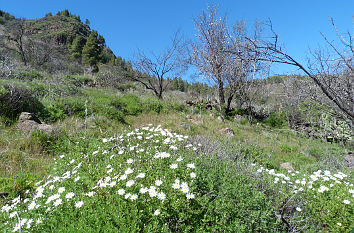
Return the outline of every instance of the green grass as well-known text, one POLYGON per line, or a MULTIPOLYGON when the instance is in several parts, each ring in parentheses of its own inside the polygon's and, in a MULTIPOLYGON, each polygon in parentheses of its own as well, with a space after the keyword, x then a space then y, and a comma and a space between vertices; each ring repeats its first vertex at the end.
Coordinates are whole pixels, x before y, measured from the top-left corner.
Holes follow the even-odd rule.
MULTIPOLYGON (((74 88, 76 92, 71 92, 70 81, 61 76, 64 83, 55 88, 52 84, 45 85, 43 81, 46 77, 29 81, 14 81, 16 85, 22 85, 30 89, 34 96, 45 106, 45 114, 39 116, 47 122, 51 122, 58 130, 51 136, 40 133, 26 134, 16 130, 15 126, 0 124, 0 193, 8 193, 7 198, 0 198, 0 207, 19 195, 31 199, 34 191, 40 186, 35 183, 41 180, 47 181, 78 165, 79 161, 84 162, 80 175, 82 183, 76 184, 71 180, 64 181, 47 193, 47 197, 55 193, 60 186, 73 191, 77 199, 60 204, 58 208, 53 208, 48 215, 42 207, 35 211, 34 215, 37 219, 45 216, 45 222, 33 228, 35 232, 51 231, 56 230, 65 232, 102 231, 107 232, 119 230, 123 232, 153 231, 164 232, 185 232, 194 230, 196 232, 246 232, 287 231, 292 227, 298 230, 303 228, 310 232, 326 231, 349 232, 352 226, 349 220, 353 215, 353 202, 348 205, 342 202, 349 199, 347 184, 353 183, 353 171, 345 168, 342 155, 353 148, 312 139, 286 128, 273 128, 263 124, 250 125, 246 122, 238 122, 227 121, 223 123, 207 112, 192 115, 191 110, 169 96, 167 101, 161 101, 148 94, 141 95, 137 89, 131 94, 125 94, 113 89, 99 89, 82 86, 74 88), (108 164, 114 167, 116 172, 122 172, 126 165, 124 161, 130 158, 137 159, 136 166, 147 171, 152 176, 145 182, 152 183, 161 176, 170 182, 177 176, 165 163, 151 163, 151 156, 159 150, 166 150, 195 164, 197 177, 190 186, 196 196, 194 200, 182 199, 167 185, 165 194, 172 198, 168 202, 162 203, 151 201, 150 205, 144 202, 131 203, 116 194, 118 188, 97 191, 95 197, 89 199, 86 195, 98 180, 105 177, 108 164), (331 186, 326 180, 317 182, 313 189, 306 189, 294 196, 294 186, 274 181, 274 173, 287 172, 279 168, 282 162, 290 162, 297 172, 294 176, 289 176, 293 183, 298 179, 305 177, 309 181, 309 176, 319 170, 330 170, 331 174, 340 171, 348 175, 343 183, 319 195, 317 191, 321 185, 331 186), (102 138, 114 137, 149 124, 160 125, 176 133, 189 136, 189 142, 198 148, 197 152, 186 148, 184 144, 176 142, 176 153, 160 141, 166 136, 159 136, 160 142, 145 140, 139 142, 136 138, 130 142, 125 135, 124 141, 103 143, 102 138), (114 149, 105 154, 100 153, 115 146, 124 149, 125 153, 115 160, 110 161, 109 157, 120 152, 114 149), (140 148, 150 152, 144 155, 126 150, 138 142, 140 148), (226 127, 232 128, 236 134, 232 137, 220 134, 219 130, 226 127), (80 198, 85 202, 83 209, 74 208, 80 198), (283 214, 287 219, 289 226, 273 214, 283 214), (195 124, 188 120, 187 114, 201 123, 195 124), (100 155, 92 157, 84 157, 98 150, 100 155), (158 208, 161 213, 158 218, 153 214, 158 208), (265 168, 261 172, 256 172, 260 165, 265 168), (60 154, 66 154, 65 159, 59 159, 60 154), (339 193, 345 193, 338 200, 339 193), (304 211, 296 211, 297 206, 304 211), (73 158, 75 163, 69 164, 73 158)), ((10 231, 16 224, 16 218, 8 219, 10 213, 4 213, 0 221, 9 221, 5 231, 10 231)), ((30 218, 32 212, 23 212, 28 206, 30 202, 19 205, 20 217, 30 218)), ((177 173, 187 179, 188 175, 182 170, 177 173)), ((11 81, 1 81, 2 85, 11 81)))

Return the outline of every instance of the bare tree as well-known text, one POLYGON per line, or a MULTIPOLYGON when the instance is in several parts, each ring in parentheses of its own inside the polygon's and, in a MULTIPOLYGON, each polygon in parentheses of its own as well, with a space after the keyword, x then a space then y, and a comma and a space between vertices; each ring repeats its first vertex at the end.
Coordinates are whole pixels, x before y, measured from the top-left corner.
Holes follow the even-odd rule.
POLYGON ((346 37, 340 34, 332 18, 329 19, 336 32, 340 44, 329 40, 324 34, 321 34, 325 41, 327 46, 327 50, 321 49, 312 52, 313 59, 308 62, 310 63, 306 66, 302 64, 284 51, 278 44, 278 36, 273 30, 271 23, 269 24, 272 34, 271 38, 256 41, 249 39, 253 46, 252 50, 262 55, 262 59, 267 61, 292 65, 297 67, 310 77, 325 95, 330 99, 332 103, 353 122, 354 122, 354 64, 354 53, 353 36, 348 32, 346 37))
POLYGON ((198 42, 194 43, 191 43, 191 63, 197 67, 200 74, 201 75, 217 84, 219 101, 221 106, 225 104, 225 93, 224 89, 225 83, 224 84, 227 62, 228 64, 229 55, 226 51, 229 41, 230 43, 226 17, 218 17, 217 6, 209 6, 207 11, 202 11, 201 15, 194 19, 198 42))
POLYGON ((170 77, 175 76, 181 73, 185 68, 185 66, 181 59, 182 49, 183 45, 182 40, 178 32, 177 32, 172 39, 172 43, 166 50, 159 54, 151 54, 151 56, 148 56, 143 52, 139 50, 137 54, 137 57, 133 65, 136 71, 129 75, 132 80, 142 84, 147 90, 152 90, 159 99, 163 99, 163 94, 166 90, 169 84, 166 76, 169 75, 170 77))
POLYGON ((200 75, 213 82, 217 87, 220 106, 225 108, 227 114, 231 109, 231 104, 233 100, 243 98, 248 104, 252 104, 250 90, 254 90, 254 86, 255 82, 250 81, 255 78, 255 74, 261 70, 261 63, 258 58, 259 54, 249 49, 250 45, 249 37, 258 40, 261 28, 256 21, 254 34, 249 36, 246 27, 246 21, 240 21, 233 25, 230 31, 225 17, 218 17, 217 7, 208 7, 208 11, 203 11, 201 15, 195 19, 195 25, 197 32, 197 41, 191 44, 192 50, 191 63, 197 67, 200 75))
POLYGON ((6 37, 8 41, 13 43, 15 45, 16 49, 16 50, 19 54, 24 65, 27 65, 27 60, 25 52, 25 47, 24 43, 25 35, 25 22, 22 18, 18 20, 13 20, 9 21, 9 25, 7 26, 6 37))

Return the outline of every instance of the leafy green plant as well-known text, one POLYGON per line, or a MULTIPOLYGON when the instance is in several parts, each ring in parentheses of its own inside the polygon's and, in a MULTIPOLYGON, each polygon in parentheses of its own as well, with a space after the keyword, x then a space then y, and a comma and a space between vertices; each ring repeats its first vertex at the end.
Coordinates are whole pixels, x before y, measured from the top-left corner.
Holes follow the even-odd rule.
POLYGON ((44 105, 36 98, 32 94, 30 90, 22 86, 14 84, 8 84, 10 85, 5 85, 0 88, 0 115, 5 122, 5 123, 10 124, 14 123, 17 119, 21 112, 30 112, 36 114, 44 110, 44 105))
POLYGON ((262 122, 265 124, 274 128, 281 128, 287 126, 287 124, 286 117, 284 112, 278 113, 280 112, 273 112, 262 122))
POLYGON ((130 94, 126 95, 125 95, 112 101, 111 104, 113 106, 127 115, 136 115, 140 114, 143 110, 142 104, 141 104, 139 99, 137 96, 130 94))

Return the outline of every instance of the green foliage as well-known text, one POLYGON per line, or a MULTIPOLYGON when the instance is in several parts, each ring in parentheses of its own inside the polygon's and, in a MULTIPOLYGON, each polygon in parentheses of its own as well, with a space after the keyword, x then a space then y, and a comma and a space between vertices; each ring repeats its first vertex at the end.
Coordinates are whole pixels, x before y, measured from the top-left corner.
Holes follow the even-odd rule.
POLYGON ((14 123, 17 119, 21 112, 29 112, 37 114, 44 111, 44 107, 42 103, 38 99, 33 96, 31 91, 24 87, 17 85, 4 85, 0 87, 0 115, 2 119, 6 124, 10 124, 14 123))
POLYGON ((36 130, 37 131, 32 132, 30 140, 27 142, 30 144, 35 144, 40 148, 41 152, 46 153, 53 152, 58 148, 65 137, 65 134, 57 132, 50 134, 48 134, 44 132, 36 130))
POLYGON ((137 96, 130 94, 126 95, 123 96, 123 97, 113 100, 111 104, 116 108, 124 113, 124 114, 129 115, 136 115, 140 114, 143 110, 143 107, 137 96))
POLYGON ((125 83, 127 84, 117 84, 116 87, 118 90, 124 92, 130 90, 134 90, 136 88, 134 84, 130 83, 125 83))
POLYGON ((25 81, 30 81, 39 79, 39 80, 44 78, 43 74, 35 70, 31 70, 33 71, 24 71, 18 74, 18 78, 25 81))
POLYGON ((97 31, 93 30, 94 31, 91 31, 90 35, 87 40, 85 45, 82 50, 82 59, 83 63, 88 65, 93 68, 96 73, 98 71, 98 67, 97 65, 99 61, 99 57, 101 52, 101 48, 100 48, 98 39, 98 35, 97 31))
POLYGON ((256 189, 257 182, 251 179, 234 168, 232 164, 227 161, 217 161, 211 156, 207 156, 197 164, 200 169, 196 183, 198 192, 201 196, 199 205, 203 208, 199 212, 201 225, 200 232, 207 232, 278 232, 281 228, 281 223, 274 216, 274 210, 270 201, 265 194, 256 189))
POLYGON ((143 99, 143 105, 146 112, 150 112, 161 113, 166 109, 166 107, 162 101, 152 97, 148 98, 143 99))
POLYGON ((38 180, 38 176, 34 175, 33 174, 28 172, 23 172, 25 173, 21 173, 14 177, 8 178, 1 178, 0 176, 0 192, 5 192, 3 191, 9 192, 9 197, 16 197, 19 195, 24 196, 27 190, 32 191, 34 190, 35 184, 38 180))
POLYGON ((67 75, 66 78, 70 83, 76 87, 91 86, 95 85, 94 84, 94 79, 92 77, 84 75, 67 75))
POLYGON ((276 128, 281 128, 287 126, 286 116, 284 112, 278 113, 280 112, 273 112, 262 122, 265 124, 271 127, 276 128))
POLYGON ((75 59, 80 59, 82 55, 82 51, 84 46, 85 46, 86 41, 82 36, 78 35, 77 35, 70 46, 69 45, 69 50, 71 54, 71 56, 75 59))

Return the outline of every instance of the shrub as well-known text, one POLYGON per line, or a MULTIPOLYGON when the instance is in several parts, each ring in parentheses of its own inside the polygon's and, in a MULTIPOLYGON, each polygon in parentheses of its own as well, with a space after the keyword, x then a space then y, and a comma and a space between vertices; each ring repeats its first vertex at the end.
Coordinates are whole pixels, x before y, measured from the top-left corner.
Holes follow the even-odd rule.
POLYGON ((34 71, 27 71, 21 72, 18 76, 19 79, 27 81, 32 81, 38 79, 43 79, 44 76, 40 73, 38 71, 32 70, 34 71))
POLYGON ((67 75, 66 78, 70 83, 76 87, 91 86, 95 85, 94 84, 94 79, 92 77, 81 75, 67 75))
POLYGON ((37 115, 45 110, 45 108, 41 102, 37 98, 33 97, 32 92, 26 88, 21 86, 12 84, 0 86, 0 116, 2 117, 6 124, 10 124, 14 123, 17 119, 21 112, 29 112, 37 114, 37 115))
POLYGON ((143 99, 143 101, 144 111, 148 112, 152 112, 159 113, 163 112, 166 108, 163 102, 155 98, 145 98, 147 99, 143 99))
POLYGON ((123 95, 125 96, 116 99, 111 102, 112 107, 113 106, 127 115, 136 115, 140 114, 143 110, 143 107, 138 97, 134 95, 130 94, 126 95, 123 95))
POLYGON ((262 122, 265 124, 271 127, 276 128, 281 128, 287 125, 286 117, 284 112, 278 113, 280 112, 273 112, 262 122))

